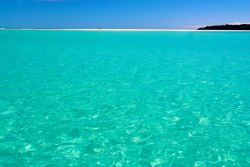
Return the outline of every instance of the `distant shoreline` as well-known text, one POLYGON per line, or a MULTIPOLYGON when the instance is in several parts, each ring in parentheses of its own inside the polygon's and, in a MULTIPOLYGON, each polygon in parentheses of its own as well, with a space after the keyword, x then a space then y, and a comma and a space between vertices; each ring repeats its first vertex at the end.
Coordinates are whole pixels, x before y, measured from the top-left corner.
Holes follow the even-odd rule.
POLYGON ((57 29, 47 28, 49 29, 43 28, 0 28, 0 30, 32 30, 37 31, 35 30, 40 30, 47 31, 45 30, 54 31, 113 31, 118 32, 122 31, 137 32, 250 32, 250 30, 204 30, 188 29, 57 29))
POLYGON ((198 30, 202 30, 200 31, 207 30, 237 30, 250 31, 250 24, 227 24, 223 25, 212 25, 198 28, 198 30))

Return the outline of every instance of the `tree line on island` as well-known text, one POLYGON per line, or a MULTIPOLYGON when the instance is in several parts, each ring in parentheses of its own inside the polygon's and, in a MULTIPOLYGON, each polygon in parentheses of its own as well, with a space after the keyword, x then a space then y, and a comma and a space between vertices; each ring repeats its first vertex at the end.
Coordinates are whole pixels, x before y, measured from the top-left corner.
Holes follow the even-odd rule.
POLYGON ((243 24, 235 25, 227 24, 225 25, 215 25, 203 27, 198 28, 198 30, 250 30, 250 24, 243 24))

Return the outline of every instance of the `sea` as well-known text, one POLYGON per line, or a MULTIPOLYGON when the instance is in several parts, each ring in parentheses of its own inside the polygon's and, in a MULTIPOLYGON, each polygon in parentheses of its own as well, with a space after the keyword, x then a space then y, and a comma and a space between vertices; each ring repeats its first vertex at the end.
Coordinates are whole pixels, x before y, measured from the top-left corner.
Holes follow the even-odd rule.
POLYGON ((157 32, 131 31, 105 31, 35 30, 0 30, 0 167, 66 167, 70 166, 91 167, 221 167, 250 167, 250 32, 207 32, 203 31, 181 32, 161 31, 157 32))

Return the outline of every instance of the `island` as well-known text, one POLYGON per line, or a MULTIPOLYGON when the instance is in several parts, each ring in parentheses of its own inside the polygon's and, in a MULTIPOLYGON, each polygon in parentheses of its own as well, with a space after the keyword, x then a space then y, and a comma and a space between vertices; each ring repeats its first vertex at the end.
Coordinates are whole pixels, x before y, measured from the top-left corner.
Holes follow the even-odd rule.
POLYGON ((223 25, 215 25, 203 27, 198 28, 198 30, 250 30, 250 24, 239 24, 235 25, 231 24, 227 24, 223 25))

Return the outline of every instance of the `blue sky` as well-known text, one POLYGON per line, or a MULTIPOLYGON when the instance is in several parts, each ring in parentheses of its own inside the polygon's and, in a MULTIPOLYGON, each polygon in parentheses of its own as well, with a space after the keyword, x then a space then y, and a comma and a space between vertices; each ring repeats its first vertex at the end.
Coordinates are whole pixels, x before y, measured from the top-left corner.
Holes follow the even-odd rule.
POLYGON ((250 0, 0 0, 0 27, 52 28, 96 28, 100 27, 105 28, 188 28, 202 25, 215 24, 221 24, 233 22, 250 22, 250 0))

